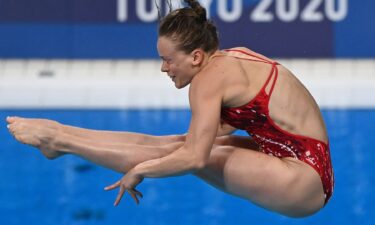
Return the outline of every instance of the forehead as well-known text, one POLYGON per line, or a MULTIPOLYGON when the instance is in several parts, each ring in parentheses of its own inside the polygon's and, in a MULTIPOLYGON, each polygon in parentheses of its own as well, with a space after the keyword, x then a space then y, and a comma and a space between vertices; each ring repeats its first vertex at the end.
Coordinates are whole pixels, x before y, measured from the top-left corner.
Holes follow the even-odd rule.
POLYGON ((157 43, 157 48, 160 55, 161 56, 165 56, 174 54, 177 52, 176 45, 170 38, 162 36, 163 37, 159 37, 157 43))

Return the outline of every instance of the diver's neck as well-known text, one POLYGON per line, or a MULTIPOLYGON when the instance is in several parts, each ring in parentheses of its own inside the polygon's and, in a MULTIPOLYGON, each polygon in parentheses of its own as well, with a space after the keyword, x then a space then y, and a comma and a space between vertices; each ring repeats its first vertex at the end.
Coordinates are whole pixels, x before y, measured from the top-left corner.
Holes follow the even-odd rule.
POLYGON ((208 53, 206 53, 205 52, 204 59, 201 65, 201 69, 199 70, 201 70, 207 66, 212 60, 213 58, 219 54, 221 53, 219 52, 221 51, 217 50, 216 51, 208 53))

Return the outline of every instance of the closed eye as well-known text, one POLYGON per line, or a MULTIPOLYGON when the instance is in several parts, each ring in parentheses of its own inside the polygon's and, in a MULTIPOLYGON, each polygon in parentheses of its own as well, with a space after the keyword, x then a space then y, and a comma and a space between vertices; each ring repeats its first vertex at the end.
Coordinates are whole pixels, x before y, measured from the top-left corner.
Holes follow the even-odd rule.
POLYGON ((172 59, 170 58, 165 57, 161 56, 160 58, 165 62, 168 64, 171 64, 172 63, 172 59))

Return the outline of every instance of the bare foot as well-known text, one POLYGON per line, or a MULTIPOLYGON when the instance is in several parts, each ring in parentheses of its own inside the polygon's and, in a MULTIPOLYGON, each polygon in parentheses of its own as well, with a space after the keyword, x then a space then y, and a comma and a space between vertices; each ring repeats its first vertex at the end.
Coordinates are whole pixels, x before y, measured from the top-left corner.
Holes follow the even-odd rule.
POLYGON ((55 139, 59 131, 61 126, 58 122, 50 120, 42 119, 29 119, 17 117, 7 117, 6 122, 7 120, 9 132, 15 137, 15 139, 24 144, 30 145, 39 149, 46 158, 50 159, 54 159, 64 154, 63 152, 58 151, 55 139))

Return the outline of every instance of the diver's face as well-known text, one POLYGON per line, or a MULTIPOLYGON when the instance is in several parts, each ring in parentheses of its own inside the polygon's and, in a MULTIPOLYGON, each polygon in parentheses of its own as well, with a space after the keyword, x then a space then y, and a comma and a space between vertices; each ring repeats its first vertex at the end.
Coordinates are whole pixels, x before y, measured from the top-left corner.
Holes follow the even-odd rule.
POLYGON ((163 36, 158 38, 157 44, 157 48, 159 53, 159 55, 162 60, 161 71, 166 72, 175 84, 176 88, 180 89, 186 86, 190 83, 194 76, 194 72, 192 63, 193 57, 189 54, 187 54, 181 50, 177 50, 176 43, 169 38, 163 36))

